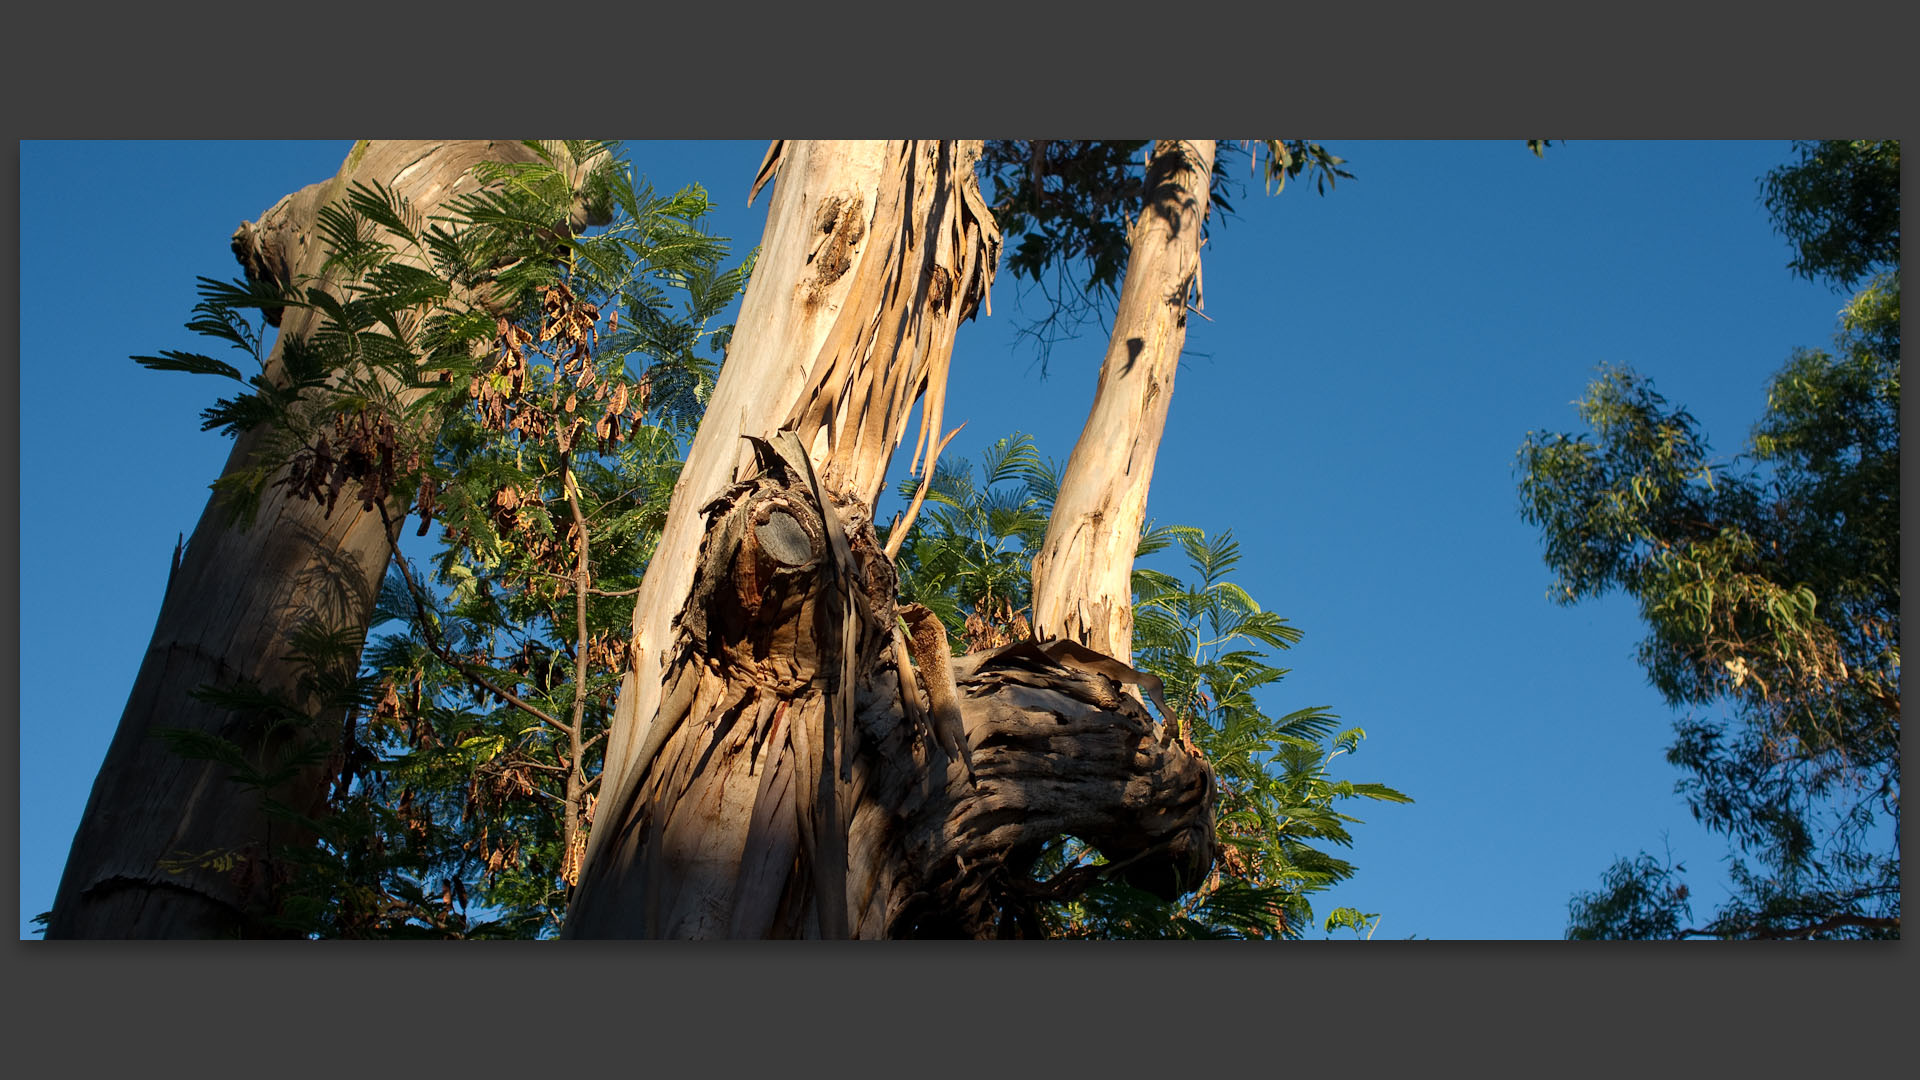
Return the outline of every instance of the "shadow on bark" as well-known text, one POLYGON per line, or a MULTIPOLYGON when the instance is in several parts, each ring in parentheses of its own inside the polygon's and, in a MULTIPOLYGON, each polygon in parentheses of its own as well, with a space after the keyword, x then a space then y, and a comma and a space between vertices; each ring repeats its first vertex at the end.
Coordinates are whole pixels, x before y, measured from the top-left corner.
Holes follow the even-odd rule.
POLYGON ((661 709, 630 786, 598 808, 606 845, 576 892, 566 934, 571 937, 760 938, 1037 937, 1037 905, 1074 898, 1106 873, 1170 899, 1200 884, 1214 853, 1213 784, 1209 767, 1112 677, 1139 680, 1128 668, 1067 643, 1019 643, 953 660, 950 687, 929 664, 908 681, 915 695, 903 699, 895 639, 894 575, 861 508, 825 499, 802 454, 759 442, 761 472, 713 500, 691 599, 679 621, 661 709), (1044 883, 1032 880, 1034 862, 1050 839, 1072 835, 1100 849, 1109 865, 1075 869, 1044 883), (957 703, 973 775, 941 747, 925 718, 945 702, 957 703))

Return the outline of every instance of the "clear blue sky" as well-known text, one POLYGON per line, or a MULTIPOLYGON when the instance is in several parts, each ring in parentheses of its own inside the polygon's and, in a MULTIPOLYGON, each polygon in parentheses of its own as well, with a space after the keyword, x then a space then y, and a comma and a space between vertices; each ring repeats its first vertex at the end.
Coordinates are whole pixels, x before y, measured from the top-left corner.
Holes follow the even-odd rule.
MULTIPOLYGON (((1280 662, 1294 672, 1261 699, 1269 713, 1324 704, 1370 737, 1339 775, 1388 783, 1417 799, 1410 807, 1354 801, 1357 877, 1316 904, 1384 913, 1378 938, 1560 938, 1571 893, 1592 888, 1614 857, 1667 848, 1692 871, 1697 914, 1716 906, 1722 842, 1691 822, 1663 757, 1673 718, 1632 658, 1641 633, 1629 601, 1553 606, 1536 533, 1518 518, 1511 461, 1528 429, 1574 430, 1573 401, 1602 362, 1630 362, 1697 417, 1723 459, 1737 452, 1765 403, 1765 381, 1795 346, 1826 346, 1843 297, 1793 277, 1757 197, 1757 177, 1790 158, 1787 142, 1570 142, 1535 160, 1521 142, 1382 143, 1323 139, 1358 176, 1323 198, 1301 185, 1270 199, 1251 181, 1205 249, 1206 315, 1192 323, 1148 512, 1155 520, 1234 530, 1242 545, 1241 584, 1307 635, 1280 662)), ((21 930, 51 905, 66 852, 153 627, 177 534, 191 532, 231 443, 196 428, 222 381, 139 369, 128 356, 206 346, 186 330, 197 276, 237 277, 227 237, 287 193, 335 173, 349 143, 22 143, 21 148, 21 930)), ((947 423, 969 422, 948 453, 970 457, 999 434, 1029 431, 1044 455, 1065 459, 1085 416, 1104 342, 1096 334, 1056 348, 1045 377, 1014 335, 1020 286, 1005 272, 993 292, 994 315, 962 328, 954 360, 947 423)), ((765 143, 631 143, 631 160, 660 189, 702 182, 720 203, 712 228, 744 251, 759 241, 767 199, 744 203, 765 143)))

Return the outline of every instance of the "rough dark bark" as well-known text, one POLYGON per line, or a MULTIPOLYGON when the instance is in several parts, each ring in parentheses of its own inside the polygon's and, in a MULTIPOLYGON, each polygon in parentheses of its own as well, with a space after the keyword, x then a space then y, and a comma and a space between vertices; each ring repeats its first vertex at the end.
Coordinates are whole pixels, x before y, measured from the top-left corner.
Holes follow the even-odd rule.
MULTIPOLYGON (((251 682, 268 691, 298 697, 301 666, 288 658, 290 635, 306 623, 364 632, 395 542, 380 508, 345 499, 332 510, 275 486, 266 492, 251 529, 229 528, 225 509, 210 500, 170 582, 151 643, 73 842, 47 931, 47 938, 188 938, 273 936, 282 933, 269 923, 276 847, 296 837, 287 824, 262 813, 259 795, 231 781, 224 765, 181 757, 155 733, 167 727, 212 734, 238 743, 254 762, 276 761, 298 739, 338 740, 340 717, 323 718, 318 731, 265 733, 261 719, 205 704, 190 695, 201 686, 251 682), (208 853, 229 855, 230 870, 200 864, 208 853)), ((469 170, 480 161, 534 161, 538 155, 517 141, 358 142, 337 176, 287 197, 234 235, 233 250, 251 278, 319 282, 327 254, 316 229, 316 212, 358 182, 379 181, 427 215, 479 187, 469 170)), ((325 769, 316 765, 274 794, 299 812, 317 809, 325 795, 325 769)), ((283 342, 312 332, 318 315, 303 307, 274 315, 281 332, 266 366, 270 378, 279 376, 283 342)), ((265 433, 240 436, 225 471, 246 468, 265 433)))
MULTIPOLYGON (((568 936, 839 938, 1033 936, 1036 903, 1071 898, 1108 872, 1169 898, 1199 884, 1213 858, 1212 777, 1208 767, 1105 673, 1118 666, 1070 645, 1025 642, 953 660, 954 684, 975 782, 925 725, 909 719, 892 648, 894 574, 859 508, 826 496, 791 435, 783 448, 762 442, 761 472, 709 504, 707 533, 652 744, 643 747, 638 769, 647 779, 621 803, 601 806, 609 828, 598 865, 623 868, 575 898, 568 936), (1031 866, 1049 839, 1073 835, 1099 848, 1112 865, 1044 883, 1031 880, 1031 866)), ((935 694, 916 694, 914 713, 931 714, 935 694)))

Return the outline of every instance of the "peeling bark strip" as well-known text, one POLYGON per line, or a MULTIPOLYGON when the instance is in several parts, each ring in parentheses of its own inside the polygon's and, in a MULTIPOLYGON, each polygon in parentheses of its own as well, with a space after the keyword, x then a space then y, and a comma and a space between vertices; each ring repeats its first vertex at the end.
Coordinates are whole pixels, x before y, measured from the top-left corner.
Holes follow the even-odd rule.
MULTIPOLYGON (((363 511, 356 500, 340 504, 329 517, 321 504, 293 498, 286 487, 268 488, 252 529, 229 530, 223 510, 210 501, 181 557, 131 694, 72 845, 46 937, 198 938, 275 934, 263 922, 274 848, 292 838, 287 826, 261 814, 257 794, 227 780, 225 766, 181 757, 152 733, 164 727, 213 733, 241 744, 256 761, 277 757, 290 734, 263 741, 255 722, 189 697, 201 685, 253 681, 270 692, 295 693, 300 667, 287 659, 289 634, 305 622, 364 630, 394 545, 378 507, 363 511), (230 874, 195 864, 170 874, 159 864, 182 853, 237 853, 242 857, 230 874)), ((537 155, 517 141, 358 142, 336 177, 283 198, 257 222, 241 225, 232 246, 250 277, 291 281, 317 277, 328 255, 316 229, 317 212, 357 182, 381 181, 425 216, 478 188, 469 168, 480 161, 536 161, 537 155)), ((281 330, 265 369, 269 378, 281 377, 283 343, 310 334, 320 315, 305 308, 280 313, 281 330)), ((314 769, 281 799, 304 811, 324 797, 324 778, 314 769)), ((225 469, 246 467, 265 432, 240 436, 225 469)))
POLYGON ((1198 287, 1202 225, 1207 214, 1215 142, 1163 140, 1155 144, 1146 175, 1147 201, 1132 232, 1131 251, 1113 329, 1090 414, 1064 472, 1046 537, 1033 563, 1033 626, 1040 639, 1068 639, 1125 662, 1132 657, 1131 571, 1184 338, 1189 297, 1198 287))
MULTIPOLYGON (((905 433, 908 411, 923 394, 921 427, 911 471, 930 477, 942 419, 948 367, 957 328, 985 301, 997 258, 1000 236, 972 178, 979 143, 905 143, 892 154, 869 229, 874 256, 861 260, 845 303, 814 364, 807 384, 781 426, 795 431, 820 467, 829 491, 871 508, 882 491, 887 465, 905 433)), ((839 275, 842 244, 837 225, 820 272, 839 275)))
MULTIPOLYGON (((778 426, 807 380, 810 369, 852 283, 843 274, 815 305, 801 302, 818 278, 812 266, 821 248, 815 224, 824 203, 869 197, 879 184, 888 147, 887 142, 775 142, 754 183, 755 193, 778 173, 758 259, 715 390, 675 486, 666 523, 636 595, 629 670, 622 684, 608 736, 598 822, 608 822, 606 803, 633 781, 634 765, 668 685, 662 681, 675 621, 688 600, 706 522, 700 510, 738 480, 751 454, 742 436, 765 436, 778 426)), ((591 832, 586 864, 595 864, 606 827, 591 832)))
POLYGON ((759 443, 760 472, 712 502, 692 599, 682 619, 657 741, 643 747, 642 784, 610 813, 602 853, 572 904, 566 934, 573 937, 978 937, 1034 935, 1033 904, 1072 897, 1108 872, 1170 898, 1198 884, 1213 858, 1212 778, 1208 767, 1103 673, 1113 661, 1024 643, 953 661, 960 739, 972 746, 977 787, 907 719, 895 663, 892 565, 878 555, 870 522, 825 502, 791 435, 785 448, 759 443), (1113 865, 1049 883, 1033 882, 1030 867, 1046 842, 1065 833, 1095 844, 1113 865), (833 535, 844 514, 848 554, 839 557, 833 535))
MULTIPOLYGON (((688 602, 702 533, 698 509, 753 472, 744 436, 765 438, 782 427, 796 431, 831 499, 870 514, 916 398, 923 399, 915 466, 930 476, 937 447, 948 363, 958 325, 985 304, 998 256, 999 236, 972 173, 981 148, 977 142, 824 143, 783 141, 771 148, 753 190, 778 175, 762 249, 716 390, 675 489, 667 523, 636 598, 632 669, 623 685, 608 740, 603 790, 613 794, 637 784, 641 748, 658 743, 655 718, 670 680, 663 668, 674 643, 673 621, 688 602)), ((588 865, 599 858, 600 829, 589 839, 588 865)))
POLYGON ((915 467, 930 475, 937 452, 947 366, 957 325, 986 300, 999 238, 971 175, 979 144, 777 145, 754 185, 780 172, 760 262, 718 387, 676 490, 669 522, 636 602, 636 659, 610 734, 604 799, 565 930, 567 937, 790 937, 983 936, 1033 934, 1032 905, 1077 894, 1101 874, 1117 873, 1168 896, 1197 885, 1213 860, 1212 777, 1206 766, 1108 675, 1141 681, 1129 668, 1070 647, 1049 651, 1029 643, 960 661, 933 689, 920 686, 898 625, 892 563, 876 544, 871 511, 915 397, 924 396, 915 467), (1114 864, 1041 885, 1030 880, 1031 865, 1047 842, 1067 833, 1097 845, 1114 864), (931 716, 945 754, 906 715, 931 716))

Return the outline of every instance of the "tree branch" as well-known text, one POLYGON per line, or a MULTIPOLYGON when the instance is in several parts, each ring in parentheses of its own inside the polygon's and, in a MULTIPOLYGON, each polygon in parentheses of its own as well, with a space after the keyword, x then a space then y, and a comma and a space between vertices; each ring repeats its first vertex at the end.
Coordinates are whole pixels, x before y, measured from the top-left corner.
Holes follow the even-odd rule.
POLYGON ((1867 929, 1889 929, 1898 931, 1901 921, 1899 917, 1877 917, 1842 913, 1830 916, 1816 923, 1781 929, 1748 927, 1738 930, 1686 929, 1675 934, 1676 939, 1691 937, 1709 937, 1727 939, 1749 937, 1754 940, 1781 940, 1811 937, 1816 934, 1852 926, 1867 929))
POLYGON ((426 607, 422 599, 422 590, 412 574, 407 560, 396 551, 393 560, 400 569, 414 600, 418 617, 428 647, 437 657, 457 670, 467 680, 529 714, 563 731, 568 731, 567 726, 557 719, 472 671, 465 662, 451 654, 438 639, 438 635, 426 617, 426 607))
POLYGON ((581 859, 584 854, 584 841, 580 833, 584 811, 585 774, 583 760, 583 734, 589 662, 589 632, 587 602, 590 579, 588 527, 581 509, 577 481, 563 456, 562 469, 563 489, 575 528, 577 557, 574 577, 576 646, 573 706, 569 734, 571 751, 567 784, 567 819, 565 823, 566 854, 563 874, 569 885, 577 884, 581 859))

